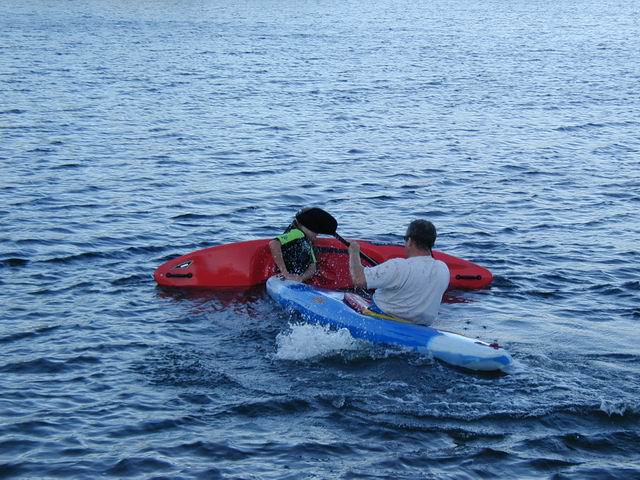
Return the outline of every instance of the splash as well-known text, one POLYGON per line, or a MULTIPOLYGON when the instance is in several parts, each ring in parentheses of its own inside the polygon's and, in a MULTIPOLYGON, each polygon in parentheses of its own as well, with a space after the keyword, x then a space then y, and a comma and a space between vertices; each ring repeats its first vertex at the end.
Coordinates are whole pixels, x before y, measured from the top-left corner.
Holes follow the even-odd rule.
POLYGON ((277 345, 277 349, 275 357, 282 360, 305 360, 315 358, 321 358, 329 356, 339 352, 354 350, 358 349, 358 341, 352 337, 347 329, 332 330, 327 326, 307 324, 292 324, 289 331, 278 334, 276 339, 277 345))
POLYGON ((599 409, 604 412, 610 417, 614 416, 618 416, 622 417, 628 414, 633 414, 638 412, 637 405, 633 405, 629 403, 622 400, 614 400, 602 399, 599 409))

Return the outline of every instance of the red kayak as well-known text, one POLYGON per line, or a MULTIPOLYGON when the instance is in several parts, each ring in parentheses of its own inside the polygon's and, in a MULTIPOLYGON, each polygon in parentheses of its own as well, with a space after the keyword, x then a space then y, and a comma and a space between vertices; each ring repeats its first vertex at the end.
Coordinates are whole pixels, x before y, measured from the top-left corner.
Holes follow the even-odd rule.
MULTIPOLYGON (((271 255, 268 244, 271 239, 261 239, 211 247, 190 253, 164 263, 154 273, 154 278, 159 285, 171 287, 216 288, 246 288, 264 283, 268 278, 276 273, 276 267, 271 255)), ((349 272, 347 248, 335 238, 318 238, 315 244, 318 272, 309 283, 322 288, 345 290, 353 287, 349 272)), ((478 289, 488 286, 493 279, 490 271, 469 261, 434 250, 433 254, 435 258, 444 261, 448 266, 451 274, 449 289, 478 289)), ((362 253, 379 263, 392 258, 404 257, 404 246, 400 245, 374 243, 358 240, 362 253)))

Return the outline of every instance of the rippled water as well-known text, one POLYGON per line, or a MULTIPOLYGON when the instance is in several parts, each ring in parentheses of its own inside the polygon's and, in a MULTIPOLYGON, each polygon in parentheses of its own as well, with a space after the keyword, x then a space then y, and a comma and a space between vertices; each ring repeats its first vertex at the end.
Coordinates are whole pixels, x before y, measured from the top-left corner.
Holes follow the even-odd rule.
POLYGON ((637 1, 421 2, 226 2, 14 1, 0 2, 0 281, 3 308, 0 317, 0 478, 576 478, 639 478, 640 318, 640 167, 640 16, 637 1), (496 275, 490 290, 456 293, 441 309, 440 326, 506 345, 518 363, 514 373, 498 377, 470 374, 413 354, 358 342, 343 333, 299 324, 270 301, 262 287, 246 292, 165 292, 156 287, 150 274, 164 260, 206 246, 278 234, 301 205, 319 205, 337 216, 343 236, 398 242, 409 220, 428 217, 439 227, 439 249, 483 264, 496 275))

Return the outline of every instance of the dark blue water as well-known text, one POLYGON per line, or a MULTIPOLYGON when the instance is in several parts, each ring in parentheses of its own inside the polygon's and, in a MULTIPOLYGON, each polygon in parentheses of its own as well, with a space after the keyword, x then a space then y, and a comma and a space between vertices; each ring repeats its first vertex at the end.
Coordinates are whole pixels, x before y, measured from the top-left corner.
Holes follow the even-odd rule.
POLYGON ((41 1, 0 1, 0 292, 0 478, 467 479, 485 478, 640 479, 640 88, 640 10, 637 1, 547 1, 369 2, 41 1), (499 377, 470 374, 410 353, 355 341, 345 333, 297 324, 258 288, 247 292, 166 292, 155 287, 151 272, 165 260, 202 247, 279 234, 300 206, 317 205, 336 215, 343 236, 398 242, 408 221, 418 217, 433 220, 439 230, 438 248, 489 267, 496 277, 490 290, 454 293, 456 302, 443 305, 438 323, 445 328, 505 344, 518 363, 513 373, 499 377))

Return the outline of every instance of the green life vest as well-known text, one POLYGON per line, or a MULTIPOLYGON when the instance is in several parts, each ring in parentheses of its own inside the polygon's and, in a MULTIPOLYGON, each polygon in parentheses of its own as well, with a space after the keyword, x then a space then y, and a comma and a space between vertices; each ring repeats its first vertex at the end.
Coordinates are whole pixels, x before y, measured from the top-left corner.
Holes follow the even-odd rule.
POLYGON ((302 231, 296 228, 293 228, 274 238, 280 242, 284 261, 288 271, 293 274, 301 275, 308 269, 310 265, 316 263, 315 253, 311 241, 306 237, 302 231))

